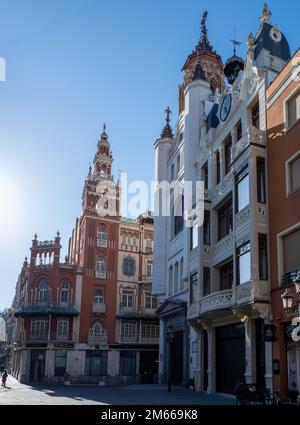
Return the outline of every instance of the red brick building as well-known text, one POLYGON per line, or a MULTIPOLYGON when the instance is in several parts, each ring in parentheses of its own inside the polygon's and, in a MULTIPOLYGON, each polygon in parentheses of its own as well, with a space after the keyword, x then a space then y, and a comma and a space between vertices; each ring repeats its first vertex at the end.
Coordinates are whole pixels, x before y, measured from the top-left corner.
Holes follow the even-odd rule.
POLYGON ((300 50, 298 50, 286 66, 269 87, 266 92, 267 112, 268 154, 269 224, 270 258, 271 287, 273 322, 276 328, 276 340, 273 344, 273 381, 274 391, 280 391, 281 395, 287 395, 288 391, 295 390, 300 391, 300 342, 293 341, 291 334, 293 327, 291 323, 293 316, 291 311, 285 311, 283 307, 282 296, 285 292, 293 296, 293 307, 296 306, 297 299, 293 282, 300 269, 300 116, 300 92, 299 69, 300 50))
MULTIPOLYGON (((158 343, 157 327, 152 331, 155 338, 144 341, 139 333, 140 344, 132 347, 131 343, 136 341, 127 341, 125 346, 120 339, 118 322, 121 299, 118 290, 118 273, 123 246, 120 241, 121 230, 119 193, 120 189, 112 175, 112 164, 113 160, 109 141, 104 127, 97 148, 93 163, 84 184, 82 199, 82 214, 76 221, 69 243, 68 254, 63 262, 60 258, 61 247, 59 232, 53 241, 39 242, 36 234, 32 243, 30 261, 25 260, 18 281, 15 300, 17 323, 17 332, 12 359, 12 374, 23 382, 34 381, 60 381, 64 378, 79 382, 103 382, 107 384, 115 383, 140 382, 146 366, 155 372, 158 343), (151 354, 140 356, 140 350, 151 354)), ((151 292, 151 273, 147 263, 143 264, 144 257, 152 254, 152 242, 150 252, 144 240, 150 237, 152 241, 152 218, 144 225, 145 218, 141 218, 135 222, 136 244, 136 266, 138 271, 133 279, 144 299, 140 297, 133 301, 132 307, 136 312, 140 312, 140 308, 149 304, 145 294, 151 292), (147 269, 147 281, 144 281, 147 269)), ((155 313, 156 304, 151 300, 146 319, 157 326, 155 313)))

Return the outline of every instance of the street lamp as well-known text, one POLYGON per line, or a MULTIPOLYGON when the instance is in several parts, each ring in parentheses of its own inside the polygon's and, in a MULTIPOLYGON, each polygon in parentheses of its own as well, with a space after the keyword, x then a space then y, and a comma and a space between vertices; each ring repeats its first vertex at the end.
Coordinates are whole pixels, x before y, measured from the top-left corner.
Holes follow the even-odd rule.
POLYGON ((283 305, 283 309, 285 310, 286 314, 288 317, 293 316, 299 316, 300 314, 300 272, 298 272, 298 273, 293 282, 294 282, 296 293, 298 297, 298 301, 296 307, 292 308, 294 297, 291 292, 287 289, 285 291, 281 296, 283 305))
POLYGON ((168 362, 168 392, 171 392, 171 387, 172 367, 172 342, 174 338, 175 335, 173 326, 170 323, 167 327, 166 340, 168 344, 168 353, 169 357, 168 362))

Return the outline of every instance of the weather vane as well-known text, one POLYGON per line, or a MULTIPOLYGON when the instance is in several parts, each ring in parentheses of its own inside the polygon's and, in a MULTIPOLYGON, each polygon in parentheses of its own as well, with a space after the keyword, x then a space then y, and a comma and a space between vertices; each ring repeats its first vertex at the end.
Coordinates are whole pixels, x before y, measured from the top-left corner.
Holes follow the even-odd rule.
POLYGON ((233 52, 234 52, 234 56, 236 56, 236 47, 241 45, 243 43, 236 40, 236 31, 234 27, 234 38, 231 40, 230 40, 234 47, 233 52))

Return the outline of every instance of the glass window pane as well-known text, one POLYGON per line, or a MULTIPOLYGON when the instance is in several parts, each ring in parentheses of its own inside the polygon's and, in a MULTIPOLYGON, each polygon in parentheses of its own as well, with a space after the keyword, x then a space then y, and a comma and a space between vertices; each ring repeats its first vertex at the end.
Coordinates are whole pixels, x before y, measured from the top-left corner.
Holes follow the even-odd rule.
POLYGON ((249 205, 249 175, 246 175, 238 184, 238 211, 240 211, 248 205, 249 205))
POLYGON ((250 281, 251 277, 251 256, 250 251, 245 254, 239 257, 239 283, 242 284, 250 281))

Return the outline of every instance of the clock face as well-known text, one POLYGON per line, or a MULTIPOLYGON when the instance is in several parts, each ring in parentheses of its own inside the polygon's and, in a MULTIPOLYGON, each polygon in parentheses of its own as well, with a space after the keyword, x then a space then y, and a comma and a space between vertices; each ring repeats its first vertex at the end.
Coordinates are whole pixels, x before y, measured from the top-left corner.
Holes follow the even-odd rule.
POLYGON ((232 103, 232 98, 231 94, 227 94, 224 98, 221 105, 220 112, 220 120, 223 122, 225 122, 230 112, 232 103))

